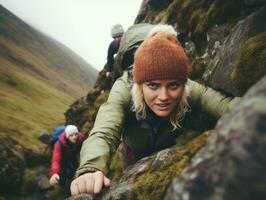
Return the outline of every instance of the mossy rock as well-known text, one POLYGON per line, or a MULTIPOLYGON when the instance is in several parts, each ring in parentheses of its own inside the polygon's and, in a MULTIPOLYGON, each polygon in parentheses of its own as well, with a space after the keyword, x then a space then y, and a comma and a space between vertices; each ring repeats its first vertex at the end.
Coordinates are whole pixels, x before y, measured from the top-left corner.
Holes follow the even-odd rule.
POLYGON ((150 0, 149 3, 150 6, 156 10, 157 9, 163 9, 169 5, 173 0, 150 0))
POLYGON ((118 152, 116 152, 113 157, 111 163, 110 168, 108 173, 108 177, 110 178, 112 182, 114 182, 118 181, 121 176, 122 176, 122 172, 121 161, 120 161, 118 152))
POLYGON ((254 84, 262 77, 266 74, 266 32, 257 35, 253 37, 246 41, 242 49, 240 57, 236 65, 233 69, 231 76, 231 80, 232 80, 234 86, 238 90, 240 95, 242 95, 254 84))
POLYGON ((244 8, 244 4, 242 0, 218 0, 214 2, 210 7, 207 14, 208 17, 206 22, 208 27, 209 27, 214 24, 221 24, 227 22, 228 23, 235 21, 241 14, 241 12, 244 8))
POLYGON ((200 8, 199 8, 194 11, 192 13, 190 17, 189 22, 190 25, 192 30, 195 30, 197 26, 198 30, 199 29, 198 27, 202 20, 205 18, 206 12, 204 9, 200 8))
POLYGON ((206 132, 207 133, 203 134, 196 138, 188 144, 183 147, 175 149, 175 152, 170 153, 177 155, 172 158, 171 162, 168 163, 166 158, 165 163, 162 167, 160 164, 156 164, 156 162, 162 162, 159 158, 151 163, 152 164, 145 173, 136 178, 134 185, 134 191, 136 191, 134 199, 162 199, 165 195, 166 190, 170 183, 173 178, 179 176, 185 167, 187 167, 190 162, 191 157, 193 157, 205 144, 210 133, 206 132))
POLYGON ((22 179, 24 171, 26 164, 24 156, 24 151, 25 151, 22 146, 18 145, 15 141, 7 137, 3 136, 0 135, 0 153, 1 151, 0 158, 0 191, 3 192, 8 192, 12 191, 14 193, 18 192, 18 189, 21 184, 22 179))
POLYGON ((107 101, 109 95, 109 91, 105 91, 105 92, 99 94, 91 105, 90 109, 86 110, 86 114, 85 112, 82 119, 80 122, 80 124, 82 124, 81 132, 85 133, 89 133, 92 128, 98 111, 101 105, 107 101))
POLYGON ((21 192, 19 192, 23 195, 28 195, 32 194, 36 191, 38 186, 37 185, 36 179, 37 173, 36 169, 34 169, 26 168, 24 172, 23 179, 22 178, 21 192))

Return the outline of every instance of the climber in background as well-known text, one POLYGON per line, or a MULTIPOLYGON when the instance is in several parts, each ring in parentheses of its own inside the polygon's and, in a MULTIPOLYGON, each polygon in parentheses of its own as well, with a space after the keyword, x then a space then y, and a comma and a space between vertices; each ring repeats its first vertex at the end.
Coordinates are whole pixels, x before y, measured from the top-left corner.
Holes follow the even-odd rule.
POLYGON ((72 180, 78 166, 80 147, 81 149, 82 142, 86 139, 85 135, 79 132, 77 127, 73 125, 69 125, 65 127, 65 129, 59 134, 57 139, 54 143, 52 148, 52 155, 50 167, 50 185, 54 186, 58 184, 63 187, 67 187, 72 180))
POLYGON ((106 73, 106 77, 110 77, 112 75, 113 69, 114 60, 114 56, 117 52, 119 48, 121 40, 122 37, 124 33, 124 29, 123 29, 122 25, 117 23, 113 27, 112 25, 111 31, 111 35, 113 39, 113 41, 109 44, 107 56, 107 63, 106 68, 107 72, 106 73))

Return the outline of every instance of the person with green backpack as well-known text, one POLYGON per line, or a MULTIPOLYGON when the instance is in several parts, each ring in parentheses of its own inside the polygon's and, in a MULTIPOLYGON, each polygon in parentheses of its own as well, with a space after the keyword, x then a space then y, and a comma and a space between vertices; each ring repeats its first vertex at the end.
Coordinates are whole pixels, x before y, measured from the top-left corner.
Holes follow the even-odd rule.
POLYGON ((123 26, 120 24, 118 23, 113 26, 112 25, 111 32, 111 36, 113 39, 111 43, 109 45, 107 55, 107 61, 106 68, 107 72, 106 73, 106 77, 112 76, 111 75, 113 71, 114 56, 117 52, 119 48, 122 36, 123 36, 124 30, 123 26))
MULTIPOLYGON (((221 93, 188 79, 188 74, 189 60, 184 50, 176 38, 177 34, 172 26, 164 25, 158 25, 151 28, 149 33, 136 51, 134 57, 134 62, 132 71, 125 69, 123 75, 114 84, 112 88, 107 102, 103 104, 98 112, 94 126, 85 142, 82 144, 80 165, 76 172, 75 178, 72 182, 70 188, 72 195, 83 193, 97 194, 101 191, 103 187, 109 187, 111 183, 107 175, 111 161, 113 155, 119 147, 120 155, 124 169, 128 165, 133 164, 140 159, 153 153, 169 147, 175 144, 176 139, 182 134, 181 123, 186 116, 188 109, 193 109, 193 107, 200 107, 217 118, 228 111, 238 103, 239 98, 235 98, 227 97, 221 93)), ((127 34, 122 37, 126 38, 127 34)))

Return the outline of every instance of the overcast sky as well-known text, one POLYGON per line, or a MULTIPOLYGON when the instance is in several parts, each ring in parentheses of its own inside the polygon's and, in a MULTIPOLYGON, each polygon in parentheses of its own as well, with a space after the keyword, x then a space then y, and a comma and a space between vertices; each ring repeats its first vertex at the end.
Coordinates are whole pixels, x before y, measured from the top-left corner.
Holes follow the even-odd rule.
POLYGON ((101 70, 106 62, 107 50, 108 46, 112 39, 110 35, 110 30, 111 26, 119 22, 126 29, 133 24, 141 4, 142 0, 0 0, 0 4, 22 19, 27 23, 69 47, 94 67, 99 70, 101 70))

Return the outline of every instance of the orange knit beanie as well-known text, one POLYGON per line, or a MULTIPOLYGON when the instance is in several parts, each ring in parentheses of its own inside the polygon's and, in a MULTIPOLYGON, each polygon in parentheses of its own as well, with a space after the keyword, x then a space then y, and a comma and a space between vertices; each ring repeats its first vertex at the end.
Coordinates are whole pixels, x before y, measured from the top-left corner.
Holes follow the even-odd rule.
MULTIPOLYGON (((166 31, 160 31, 158 28, 158 31, 152 32, 152 29, 150 35, 145 39, 138 49, 135 54, 134 60, 133 73, 134 82, 139 84, 145 82, 155 80, 170 79, 174 79, 178 80, 182 82, 186 82, 188 77, 188 70, 189 62, 188 58, 180 44, 176 39, 176 35, 166 31)), ((167 26, 168 30, 169 27, 176 33, 172 27, 167 25, 158 25, 162 27, 167 26)))

